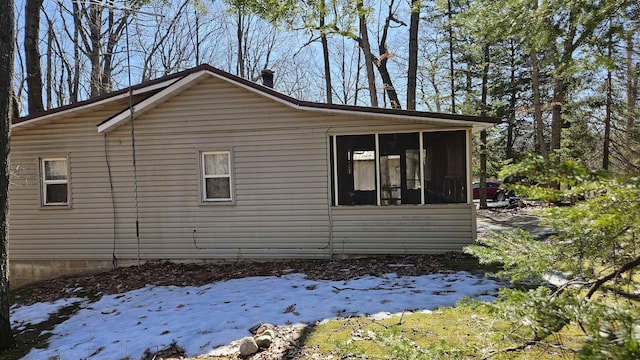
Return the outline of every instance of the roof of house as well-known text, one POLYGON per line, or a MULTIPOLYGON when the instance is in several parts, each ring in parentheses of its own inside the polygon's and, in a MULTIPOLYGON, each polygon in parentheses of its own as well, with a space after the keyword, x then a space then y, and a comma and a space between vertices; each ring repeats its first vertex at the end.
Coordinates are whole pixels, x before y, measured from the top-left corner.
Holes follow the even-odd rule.
MULTIPOLYGON (((212 76, 252 91, 294 108, 306 111, 317 111, 348 115, 361 115, 411 120, 427 120, 436 121, 458 126, 471 126, 476 130, 481 130, 501 121, 501 119, 493 117, 477 116, 395 109, 321 103, 299 100, 279 92, 271 88, 239 77, 206 64, 133 86, 96 97, 36 114, 14 119, 11 124, 14 129, 34 125, 68 115, 77 111, 129 98, 135 98, 135 103, 132 107, 134 117, 145 113, 183 89, 191 86, 204 77, 212 76)), ((98 132, 108 132, 128 120, 131 115, 130 109, 127 105, 116 115, 98 125, 98 132)))

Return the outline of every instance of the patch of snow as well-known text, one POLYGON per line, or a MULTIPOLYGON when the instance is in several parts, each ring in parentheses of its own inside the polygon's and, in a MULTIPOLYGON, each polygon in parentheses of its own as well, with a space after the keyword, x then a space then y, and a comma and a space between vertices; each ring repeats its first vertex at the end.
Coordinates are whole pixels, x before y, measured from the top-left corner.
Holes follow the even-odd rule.
POLYGON ((382 320, 387 319, 393 316, 393 314, 389 312, 378 312, 380 313, 371 314, 367 317, 373 320, 382 320))
MULTIPOLYGON (((502 201, 497 201, 487 200, 487 207, 490 208, 500 208, 507 207, 511 204, 509 199, 506 199, 502 201)), ((474 199, 473 202, 476 206, 476 208, 479 208, 480 204, 480 200, 478 199, 474 199)))
MULTIPOLYGON (((283 276, 254 277, 218 282, 199 287, 150 286, 120 294, 104 296, 96 302, 89 304, 53 329, 48 349, 34 349, 23 359, 44 359, 58 355, 67 359, 91 358, 98 359, 140 358, 147 347, 153 350, 164 348, 174 341, 186 350, 187 356, 212 355, 227 352, 233 349, 233 341, 250 335, 249 328, 260 323, 272 323, 276 325, 307 324, 321 320, 353 315, 375 315, 399 313, 405 310, 430 309, 454 305, 462 296, 479 297, 491 301, 502 284, 464 272, 449 274, 436 274, 421 276, 402 276, 387 274, 381 277, 369 276, 346 281, 309 280, 302 274, 291 273, 283 276)), ((12 309, 12 317, 18 320, 15 325, 41 319, 65 304, 60 303, 45 311, 45 305, 40 304, 12 309)))
POLYGON ((86 301, 86 299, 80 298, 65 298, 67 299, 62 299, 52 302, 36 303, 31 305, 20 306, 14 305, 10 307, 10 313, 11 327, 16 330, 23 330, 27 324, 36 325, 48 320, 51 315, 56 313, 61 309, 72 304, 86 301))
POLYGON ((566 275, 560 272, 553 272, 542 276, 543 280, 544 280, 553 285, 558 287, 565 286, 569 281, 569 280, 566 275))

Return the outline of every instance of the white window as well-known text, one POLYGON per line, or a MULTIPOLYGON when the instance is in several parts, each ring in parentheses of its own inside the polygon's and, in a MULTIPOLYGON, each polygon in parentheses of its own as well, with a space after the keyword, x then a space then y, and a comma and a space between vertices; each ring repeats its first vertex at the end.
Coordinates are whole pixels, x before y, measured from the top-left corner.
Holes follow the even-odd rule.
POLYGON ((45 206, 65 206, 69 204, 69 189, 67 158, 41 158, 42 204, 45 206))
POLYGON ((203 201, 207 202, 226 201, 232 201, 231 162, 231 153, 228 151, 222 151, 218 152, 202 152, 202 185, 203 201))

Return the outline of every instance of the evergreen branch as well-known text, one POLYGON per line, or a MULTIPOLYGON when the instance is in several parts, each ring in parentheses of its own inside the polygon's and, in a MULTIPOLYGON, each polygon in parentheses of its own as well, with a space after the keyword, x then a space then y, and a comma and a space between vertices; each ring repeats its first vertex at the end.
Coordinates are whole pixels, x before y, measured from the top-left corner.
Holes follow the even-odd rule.
POLYGON ((618 269, 606 275, 599 278, 593 282, 588 292, 585 297, 585 301, 586 300, 590 299, 605 283, 638 266, 640 266, 640 257, 638 257, 633 260, 628 262, 623 265, 618 269))
POLYGON ((558 287, 550 297, 551 299, 556 298, 559 296, 567 289, 574 286, 586 286, 592 283, 580 280, 576 279, 569 280, 565 282, 565 283, 558 287))

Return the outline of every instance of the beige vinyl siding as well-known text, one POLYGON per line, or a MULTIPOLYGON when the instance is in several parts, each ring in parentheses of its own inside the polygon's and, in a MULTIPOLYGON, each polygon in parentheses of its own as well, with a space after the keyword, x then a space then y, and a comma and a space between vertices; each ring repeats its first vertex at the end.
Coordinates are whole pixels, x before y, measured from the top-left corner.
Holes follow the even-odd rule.
MULTIPOLYGON (((103 136, 96 131, 96 125, 115 113, 116 109, 102 107, 93 111, 86 111, 71 118, 53 121, 31 129, 19 129, 12 133, 10 158, 11 174, 9 205, 10 210, 9 251, 13 260, 81 259, 111 259, 113 236, 112 208, 107 173, 104 159, 103 136), (38 158, 49 156, 68 156, 71 208, 41 207, 38 158)), ((120 204, 131 203, 131 191, 122 191, 116 201, 120 204)), ((122 230, 130 226, 126 222, 126 205, 119 215, 122 230)))
POLYGON ((446 204, 448 205, 402 206, 342 206, 332 208, 333 236, 333 246, 336 255, 346 255, 363 254, 363 249, 368 254, 401 254, 434 253, 458 250, 472 242, 474 225, 474 206, 463 204, 446 204))
MULTIPOLYGON (((309 130, 313 125, 301 122, 296 114, 302 114, 242 89, 231 87, 218 80, 210 79, 188 90, 137 120, 135 124, 141 249, 142 258, 216 259, 255 258, 328 257, 329 232, 327 194, 326 130, 309 130), (234 203, 201 203, 200 151, 232 151, 234 203)), ((131 128, 126 125, 107 135, 114 150, 120 142, 125 143, 131 128)), ((118 169, 118 161, 114 160, 113 168, 118 169)))
POLYGON ((12 163, 10 251, 13 260, 76 259, 111 260, 114 244, 117 259, 135 259, 138 255, 135 220, 139 219, 139 249, 141 259, 212 260, 235 259, 323 258, 332 256, 332 238, 335 254, 364 254, 434 252, 458 249, 472 239, 472 205, 329 208, 329 185, 328 134, 410 131, 438 129, 432 125, 403 121, 297 110, 211 76, 135 119, 138 208, 136 213, 130 124, 125 124, 106 135, 112 180, 110 185, 104 150, 104 135, 97 132, 96 126, 119 110, 114 108, 88 113, 12 134, 12 163), (37 157, 63 154, 69 157, 72 204, 71 209, 41 209, 38 197, 37 157), (233 203, 211 204, 201 202, 200 152, 232 151, 233 203), (111 187, 116 208, 115 235, 114 229, 111 187))

